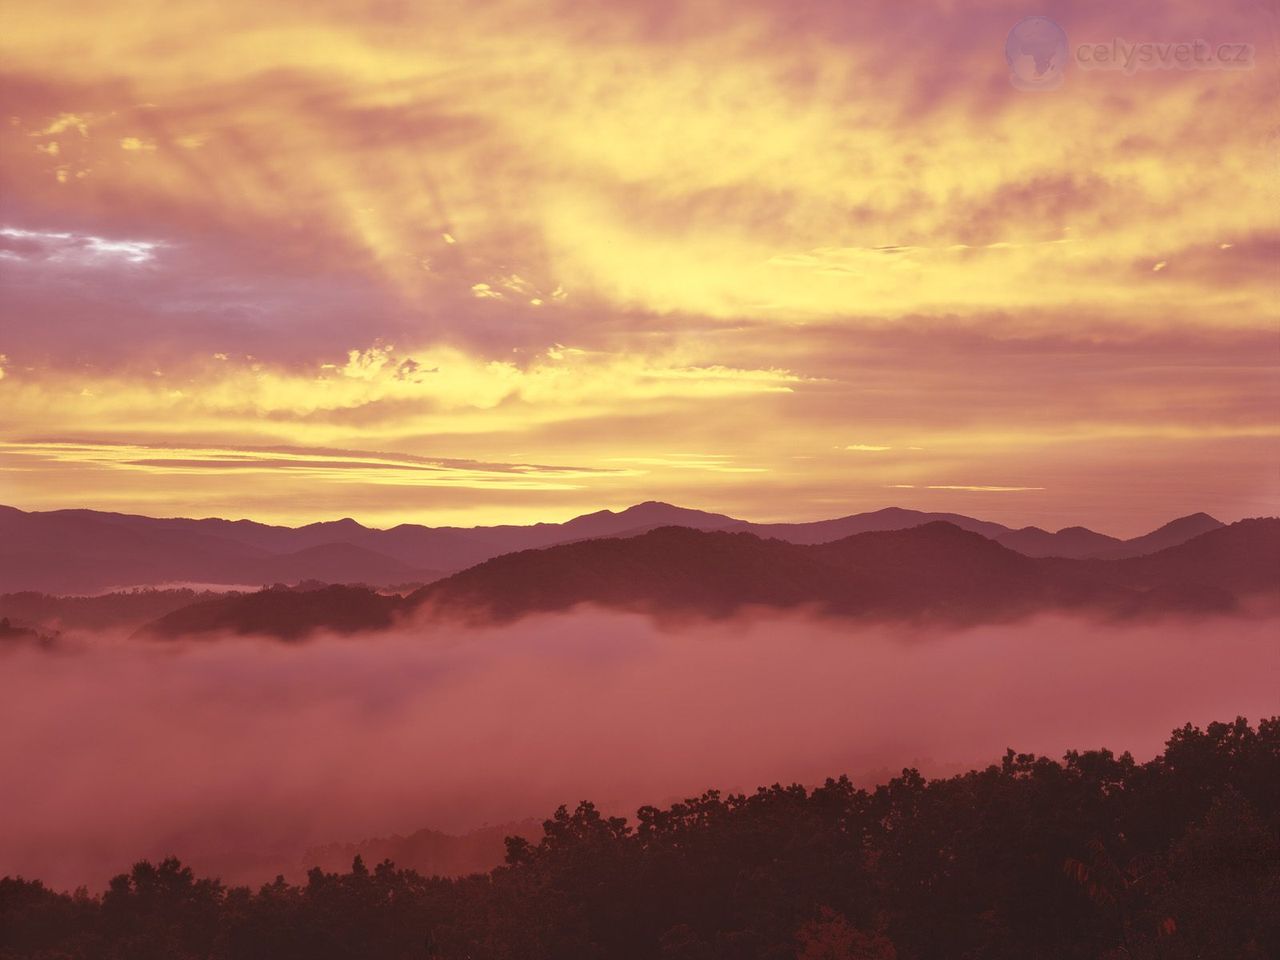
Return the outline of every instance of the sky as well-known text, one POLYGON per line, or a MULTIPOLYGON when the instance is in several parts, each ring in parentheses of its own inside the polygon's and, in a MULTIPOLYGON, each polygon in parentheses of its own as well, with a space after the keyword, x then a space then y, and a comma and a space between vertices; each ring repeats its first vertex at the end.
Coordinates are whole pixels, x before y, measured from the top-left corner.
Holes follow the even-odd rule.
POLYGON ((369 524, 534 522, 655 498, 757 520, 809 520, 891 505, 962 512, 1015 525, 1080 525, 1128 536, 1200 509, 1226 520, 1275 513, 1280 497, 1280 69, 1280 15, 1272 1, 1017 4, 1000 0, 852 3, 847 0, 617 0, 609 3, 214 0, 51 0, 8 8, 0 56, 0 501, 29 510, 83 507, 158 515, 231 516, 294 524, 349 515, 369 524), (1006 37, 1029 14, 1052 18, 1067 37, 1055 84, 1006 61, 1006 37), (1179 63, 1176 43, 1214 56, 1179 63))

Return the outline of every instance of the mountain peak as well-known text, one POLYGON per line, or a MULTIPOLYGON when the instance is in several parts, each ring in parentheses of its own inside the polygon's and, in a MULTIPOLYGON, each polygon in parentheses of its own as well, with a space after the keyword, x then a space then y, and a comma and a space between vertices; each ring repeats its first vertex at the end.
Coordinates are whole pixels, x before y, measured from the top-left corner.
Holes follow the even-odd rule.
POLYGON ((678 516, 692 513, 699 514, 704 512, 680 507, 666 502, 653 500, 635 504, 619 511, 617 515, 635 518, 649 518, 661 516, 678 516))
POLYGON ((322 521, 306 525, 300 529, 323 530, 339 532, 352 532, 367 529, 355 519, 347 517, 332 521, 322 521))
POLYGON ((895 506, 889 506, 872 511, 868 511, 858 514, 850 515, 854 516, 884 518, 893 517, 913 517, 923 515, 923 511, 914 510, 895 506))
POLYGON ((1177 518, 1169 522, 1159 529, 1163 529, 1192 524, 1208 526, 1214 528, 1226 525, 1205 512, 1197 512, 1183 517, 1177 518))
POLYGON ((1171 521, 1151 532, 1124 542, 1117 548, 1101 552, 1097 556, 1114 558, 1154 553, 1179 544, 1206 533, 1223 528, 1226 524, 1203 512, 1197 512, 1171 521))
POLYGON ((1198 512, 1186 516, 1177 518, 1165 524, 1146 536, 1151 537, 1156 537, 1163 534, 1170 534, 1193 535, 1221 528, 1227 525, 1204 512, 1198 512))
POLYGON ((668 524, 679 525, 702 524, 712 520, 719 525, 736 522, 732 518, 725 515, 679 506, 661 501, 652 500, 634 504, 618 511, 603 510, 573 518, 564 525, 570 527, 594 527, 604 524, 611 530, 621 531, 627 528, 655 524, 668 524), (623 527, 617 527, 618 520, 625 521, 623 527))

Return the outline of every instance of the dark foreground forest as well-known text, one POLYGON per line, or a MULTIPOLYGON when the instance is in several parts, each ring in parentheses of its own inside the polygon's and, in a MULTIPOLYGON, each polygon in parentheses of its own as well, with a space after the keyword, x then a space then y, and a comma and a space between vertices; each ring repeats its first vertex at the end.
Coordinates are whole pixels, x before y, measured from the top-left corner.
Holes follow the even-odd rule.
POLYGON ((177 860, 137 864, 100 895, 53 893, 36 880, 0 880, 0 958, 194 958, 484 958, 488 960, 622 960, 626 958, 860 960, 1089 958, 1272 958, 1280 956, 1280 717, 1251 727, 1244 719, 1175 731, 1162 755, 1144 764, 1105 750, 1070 753, 1061 761, 1009 752, 999 766, 929 782, 912 770, 869 792, 841 778, 812 790, 774 785, 747 796, 706 795, 665 809, 641 808, 634 823, 601 816, 591 804, 557 811, 537 844, 510 838, 506 867, 460 879, 426 878, 386 863, 371 867, 357 860, 345 875, 313 870, 300 887, 278 880, 255 891, 197 878, 177 860))

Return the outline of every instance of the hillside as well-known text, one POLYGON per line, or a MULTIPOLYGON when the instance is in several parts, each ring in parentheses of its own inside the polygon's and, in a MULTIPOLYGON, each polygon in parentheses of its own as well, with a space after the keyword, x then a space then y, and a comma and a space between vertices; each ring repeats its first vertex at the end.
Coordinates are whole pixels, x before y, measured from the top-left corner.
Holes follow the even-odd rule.
POLYGON ((300 639, 320 630, 338 633, 351 633, 389 628, 402 602, 398 596, 382 596, 367 588, 333 585, 313 590, 269 589, 250 594, 232 594, 200 602, 178 609, 142 627, 138 632, 140 636, 163 639, 220 633, 273 636, 290 640, 300 639))

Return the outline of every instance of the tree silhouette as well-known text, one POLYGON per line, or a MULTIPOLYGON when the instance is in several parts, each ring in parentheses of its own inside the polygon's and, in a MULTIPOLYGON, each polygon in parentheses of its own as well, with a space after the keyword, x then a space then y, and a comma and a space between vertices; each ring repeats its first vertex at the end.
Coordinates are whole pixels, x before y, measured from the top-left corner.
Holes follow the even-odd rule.
POLYGON ((345 873, 312 869, 302 885, 279 878, 255 891, 199 878, 175 859, 138 863, 100 895, 54 893, 35 880, 0 879, 0 959, 346 960, 364 957, 520 960, 938 960, 955 957, 1174 960, 1280 957, 1280 719, 1263 720, 1256 728, 1241 720, 1175 731, 1162 755, 1144 764, 1105 750, 1069 753, 1060 761, 1009 751, 997 766, 931 782, 912 769, 869 791, 839 777, 813 789, 775 784, 745 795, 709 792, 669 807, 641 807, 633 825, 585 803, 556 810, 537 840, 509 838, 506 864, 485 875, 429 879, 384 861, 371 868, 357 855, 345 873))

